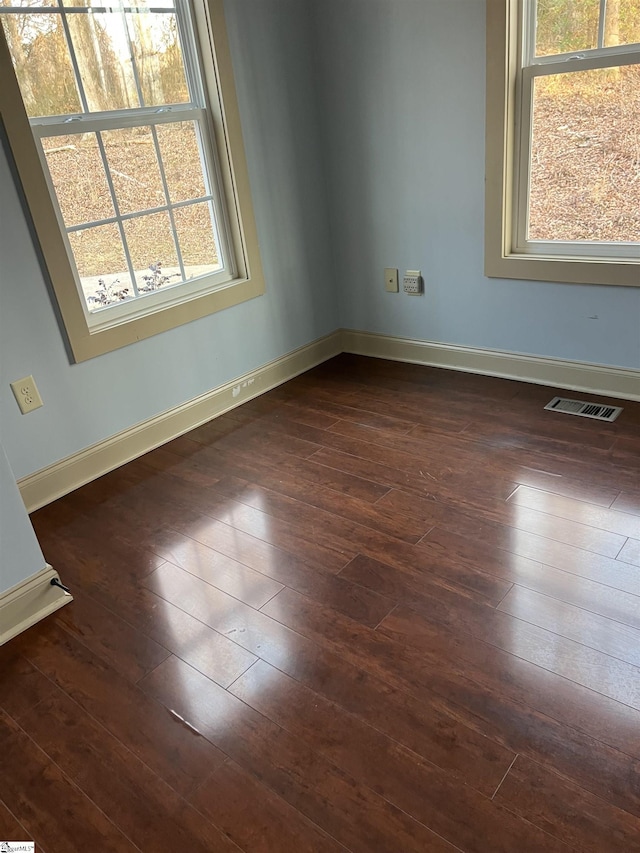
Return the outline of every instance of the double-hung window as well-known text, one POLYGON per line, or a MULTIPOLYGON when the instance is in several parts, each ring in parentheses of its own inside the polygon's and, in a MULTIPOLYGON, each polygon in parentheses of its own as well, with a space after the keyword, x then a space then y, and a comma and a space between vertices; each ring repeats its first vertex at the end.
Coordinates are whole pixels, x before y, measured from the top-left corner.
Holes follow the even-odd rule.
POLYGON ((640 285, 640 0, 487 0, 487 128, 486 273, 491 276, 591 283, 640 285))
POLYGON ((81 360, 258 295, 263 288, 222 9, 218 0, 0 0, 0 15, 5 37, 0 62, 4 93, 0 95, 2 118, 76 358, 81 360))

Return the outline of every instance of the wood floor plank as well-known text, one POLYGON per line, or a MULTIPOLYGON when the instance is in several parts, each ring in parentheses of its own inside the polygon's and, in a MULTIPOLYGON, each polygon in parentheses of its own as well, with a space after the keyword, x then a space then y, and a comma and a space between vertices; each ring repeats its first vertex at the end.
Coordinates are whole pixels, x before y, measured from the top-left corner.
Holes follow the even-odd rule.
MULTIPOLYGON (((489 645, 612 699, 640 710, 640 671, 638 667, 591 647, 512 616, 505 612, 480 606, 473 602, 462 602, 457 605, 441 601, 431 608, 428 602, 417 601, 412 603, 410 608, 403 604, 399 605, 388 618, 395 625, 399 619, 413 619, 413 612, 419 613, 431 625, 441 625, 462 635, 466 634, 489 645)), ((384 632, 389 623, 384 619, 378 628, 384 632)))
POLYGON ((194 739, 192 733, 166 711, 55 624, 51 624, 19 639, 19 649, 25 657, 109 731, 177 791, 183 794, 189 794, 224 757, 213 746, 203 739, 194 739))
POLYGON ((132 627, 117 615, 88 596, 80 589, 74 589, 74 606, 62 609, 57 621, 66 631, 108 663, 129 680, 134 683, 153 669, 169 655, 167 649, 132 627))
POLYGON ((338 706, 325 700, 263 662, 259 662, 231 687, 232 693, 350 773, 355 778, 374 788, 388 800, 461 849, 474 853, 521 850, 561 850, 565 847, 515 818, 509 811, 497 809, 488 798, 455 781, 447 774, 345 712, 338 706), (457 820, 461 810, 465 815, 464 823, 457 820))
POLYGON ((12 718, 19 721, 23 715, 40 702, 48 689, 47 678, 27 660, 19 654, 15 643, 0 647, 0 708, 7 712, 12 718))
POLYGON ((629 538, 619 553, 617 559, 640 568, 640 540, 629 538))
POLYGON ((520 586, 514 585, 497 608, 502 611, 584 645, 636 666, 640 667, 640 630, 612 620, 520 586))
MULTIPOLYGON (((264 573, 278 581, 278 590, 285 585, 317 600, 328 602, 338 610, 364 624, 375 626, 395 606, 395 602, 359 586, 340 576, 318 571, 299 560, 275 558, 267 562, 257 559, 254 564, 256 572, 264 573)), ((227 557, 209 546, 191 539, 175 531, 170 531, 166 537, 166 541, 158 545, 157 550, 167 557, 167 561, 189 571, 189 557, 194 547, 205 549, 209 552, 203 559, 208 562, 228 561, 225 565, 233 571, 238 562, 227 557)), ((206 539, 223 548, 225 544, 215 533, 206 539)), ((210 583, 208 572, 191 571, 190 573, 210 583)), ((218 588, 227 591, 220 584, 211 583, 218 588)))
MULTIPOLYGON (((640 575, 632 567, 615 559, 591 552, 502 524, 451 509, 446 515, 440 518, 437 526, 484 544, 493 549, 506 551, 617 589, 640 596, 640 575)), ((432 541, 433 527, 422 542, 426 544, 432 541)))
MULTIPOLYGON (((152 492, 156 503, 181 503, 207 517, 218 521, 268 544, 288 551, 297 557, 327 570, 337 572, 356 553, 341 540, 335 540, 330 536, 323 537, 323 543, 310 541, 307 531, 293 516, 286 520, 274 517, 256 507, 226 497, 215 491, 196 489, 175 479, 157 478, 147 495, 138 489, 135 502, 127 502, 129 510, 135 512, 140 502, 146 502, 152 492)), ((183 530, 184 526, 179 519, 175 529, 183 530)), ((187 531, 193 522, 188 521, 187 531)))
POLYGON ((247 853, 325 853, 343 853, 346 849, 282 798, 234 762, 228 760, 214 771, 206 782, 195 793, 192 798, 194 805, 225 831, 229 838, 247 853))
POLYGON ((287 480, 274 470, 261 477, 258 470, 257 477, 255 468, 249 482, 232 474, 221 479, 216 486, 216 492, 263 509, 267 512, 273 510, 276 517, 290 517, 297 511, 305 514, 305 519, 315 516, 321 524, 323 519, 331 522, 332 527, 348 536, 352 534, 351 522, 416 545, 429 528, 416 519, 389 514, 379 507, 379 501, 375 506, 341 495, 335 491, 314 487, 312 494, 294 478, 287 480), (325 513, 336 517, 329 520, 325 513), (290 512, 284 511, 285 506, 290 512))
POLYGON ((274 468, 278 473, 272 475, 271 482, 279 482, 281 476, 286 475, 288 479, 292 477, 298 482, 314 484, 372 504, 387 491, 388 487, 365 478, 328 468, 313 461, 313 457, 303 459, 280 452, 269 444, 265 452, 256 461, 255 454, 240 454, 223 450, 214 445, 207 448, 206 454, 190 462, 189 467, 196 467, 199 471, 224 470, 224 466, 233 466, 227 472, 251 480, 257 464, 259 469, 266 465, 271 472, 274 468))
MULTIPOLYGON (((419 766, 429 779, 419 784, 414 780, 418 789, 432 790, 434 786, 449 787, 455 776, 399 742, 393 735, 384 733, 343 708, 339 703, 330 700, 264 661, 259 661, 230 687, 230 692, 282 727, 309 741, 312 746, 333 757, 336 762, 367 784, 372 784, 378 772, 389 773, 392 764, 401 774, 419 766), (369 765, 368 761, 378 761, 380 770, 376 771, 369 765)), ((493 780, 502 771, 495 787, 497 787, 515 757, 505 751, 500 762, 495 763, 493 780)), ((483 795, 476 791, 469 795, 469 803, 484 803, 495 788, 487 786, 487 792, 483 795)), ((380 781, 372 785, 378 791, 383 791, 385 785, 380 781)), ((424 822, 423 817, 413 814, 424 822)), ((426 825, 432 825, 429 818, 426 825)), ((403 809, 402 803, 396 802, 403 809)))
MULTIPOLYGON (((239 602, 194 576, 186 575, 175 565, 167 563, 143 581, 146 587, 169 602, 174 601, 185 611, 201 621, 211 625, 217 611, 224 613, 234 609, 245 611, 237 606, 239 602)), ((313 591, 315 596, 323 600, 332 602, 339 598, 338 607, 340 612, 346 611, 359 622, 375 627, 390 611, 394 605, 383 597, 379 596, 346 581, 340 589, 338 581, 326 589, 327 595, 323 597, 321 588, 317 585, 313 591)))
MULTIPOLYGON (((308 531, 328 528, 330 532, 326 534, 336 552, 346 556, 355 549, 394 564, 412 567, 418 571, 426 571, 431 568, 428 563, 428 549, 414 548, 381 532, 368 529, 347 520, 335 517, 270 490, 255 486, 245 486, 241 499, 253 506, 262 506, 269 517, 281 519, 296 516, 308 531)), ((495 603, 502 599, 508 588, 497 580, 460 570, 451 565, 446 567, 447 578, 466 586, 495 603)), ((243 484, 235 484, 242 490, 243 484)), ((343 566, 356 554, 352 554, 343 566)))
POLYGON ((591 431, 556 423, 551 420, 556 413, 547 413, 550 415, 542 421, 533 422, 530 418, 526 431, 522 428, 522 418, 518 422, 513 419, 494 418, 494 420, 476 419, 465 429, 465 435, 473 436, 477 440, 493 445, 507 442, 509 446, 571 458, 580 459, 584 451, 579 448, 589 447, 590 452, 603 455, 611 449, 616 435, 608 435, 595 430, 591 431))
POLYGON ((624 512, 640 516, 640 486, 638 489, 634 490, 629 489, 622 492, 615 499, 611 506, 613 510, 624 512))
POLYGON ((422 693, 419 700, 355 667, 340 656, 327 651, 261 613, 255 611, 190 576, 181 576, 171 566, 162 581, 162 591, 207 624, 227 637, 232 637, 245 648, 345 708, 351 713, 392 736, 419 754, 460 777, 470 784, 485 792, 493 791, 514 755, 484 735, 478 735, 457 710, 452 711, 445 703, 427 692, 422 693))
POLYGON ((555 516, 567 519, 624 536, 640 538, 640 519, 628 513, 621 512, 614 509, 597 508, 585 502, 563 497, 539 490, 521 486, 509 499, 510 503, 536 510, 555 516))
MULTIPOLYGON (((335 420, 349 421, 380 430, 396 433, 405 434, 413 428, 414 424, 412 420, 403 420, 385 413, 378 413, 336 402, 328 394, 319 401, 313 393, 299 398, 295 401, 296 405, 321 411, 335 416, 335 420)), ((287 403, 283 410, 288 411, 291 404, 287 403)))
POLYGON ((380 853, 559 851, 598 853, 639 849, 640 791, 640 521, 640 403, 628 400, 614 425, 560 416, 542 409, 558 389, 495 378, 343 354, 122 466, 33 514, 33 523, 47 560, 76 594, 74 602, 0 649, 0 710, 12 724, 0 731, 3 778, 11 778, 6 806, 0 801, 0 831, 31 833, 49 852, 166 849, 380 853), (4 770, 5 752, 20 771, 4 770))
MULTIPOLYGON (((523 531, 556 541, 561 542, 605 556, 615 558, 624 544, 626 536, 611 532, 532 509, 519 503, 492 501, 487 500, 484 507, 476 510, 475 515, 480 518, 506 526, 503 538, 509 542, 516 537, 512 530, 523 531)), ((448 524, 451 516, 451 504, 415 497, 402 491, 392 490, 380 499, 377 505, 388 509, 392 512, 411 515, 425 520, 432 527, 439 523, 448 524)))
POLYGON ((444 559, 473 567, 549 596, 634 627, 640 629, 640 610, 639 597, 589 579, 505 551, 493 548, 478 541, 435 527, 422 543, 429 548, 435 559, 444 559))
POLYGON ((370 789, 358 784, 353 777, 232 695, 176 659, 170 658, 142 681, 142 685, 167 707, 173 708, 197 731, 335 839, 356 853, 374 850, 384 853, 395 853, 398 849, 419 853, 452 851, 453 847, 370 789))
POLYGON ((453 472, 449 473, 446 479, 436 479, 425 466, 418 464, 412 470, 404 471, 385 463, 387 459, 386 454, 375 460, 363 459, 352 454, 325 448, 321 448, 308 460, 332 469, 374 479, 380 483, 386 484, 386 492, 391 488, 397 488, 421 495, 431 501, 437 500, 439 496, 455 497, 460 504, 470 504, 474 506, 482 506, 487 499, 495 498, 505 501, 518 484, 499 477, 482 483, 476 478, 453 472))
MULTIPOLYGON (((10 843, 15 842, 17 847, 20 842, 35 841, 32 837, 0 799, 0 838, 10 843)), ((44 849, 41 845, 37 845, 37 853, 44 853, 44 849)))
POLYGON ((386 631, 393 625, 394 637, 353 624, 288 590, 284 590, 263 608, 266 613, 317 642, 325 643, 356 665, 392 684, 420 695, 426 687, 467 710, 485 723, 481 731, 497 738, 509 748, 555 767, 599 795, 604 791, 611 802, 640 815, 640 782, 630 787, 620 781, 628 778, 629 768, 640 756, 639 712, 490 646, 478 641, 462 642, 455 634, 438 635, 416 615, 407 622, 388 617, 386 631), (610 747, 595 739, 602 738, 610 747))
POLYGON ((560 838, 574 849, 587 853, 617 853, 624 850, 630 853, 640 851, 640 819, 613 806, 566 779, 519 755, 494 799, 528 820, 560 838))
POLYGON ((143 587, 124 583, 114 585, 112 581, 113 573, 111 569, 93 564, 77 574, 72 562, 68 562, 66 567, 68 576, 78 584, 83 583, 88 594, 100 600, 109 611, 118 614, 145 635, 164 648, 187 662, 224 687, 230 684, 256 660, 256 656, 160 596, 143 587))
POLYGON ((272 579, 266 575, 214 550, 195 540, 173 531, 156 549, 164 559, 249 605, 257 609, 283 588, 283 584, 272 579))
POLYGON ((33 742, 9 716, 0 711, 0 770, 3 779, 2 792, 3 801, 12 812, 19 814, 21 824, 40 847, 41 842, 51 852, 85 853, 89 850, 99 850, 105 853, 133 853, 140 850, 105 816, 33 742))
MULTIPOLYGON (((447 583, 444 578, 390 565, 360 554, 341 571, 338 577, 351 580, 365 588, 377 592, 398 603, 408 603, 419 611, 424 610, 440 615, 446 619, 446 614, 452 611, 465 610, 468 603, 471 611, 490 618, 494 608, 489 601, 478 600, 470 591, 455 584, 447 583)), ((325 600, 324 605, 330 605, 325 600)))
POLYGON ((584 477, 580 478, 564 476, 556 472, 551 472, 533 468, 522 463, 513 474, 513 479, 522 485, 541 490, 560 496, 585 502, 605 508, 611 507, 619 494, 619 488, 612 484, 608 486, 601 486, 589 480, 588 474, 584 477))
POLYGON ((206 821, 174 791, 101 726, 92 719, 74 702, 60 690, 55 689, 51 696, 23 719, 22 726, 32 739, 100 810, 141 850, 156 853, 169 849, 186 849, 200 853, 232 853, 239 850, 221 831, 206 821))
MULTIPOLYGON (((290 463, 286 471, 283 466, 266 461, 243 460, 236 457, 229 459, 217 452, 214 458, 209 452, 210 462, 222 476, 214 488, 221 493, 233 497, 235 493, 230 487, 233 480, 240 480, 275 491, 290 498, 300 500, 312 506, 358 523, 380 530, 409 542, 417 542, 426 531, 414 518, 403 518, 380 511, 379 507, 373 507, 370 500, 362 500, 338 489, 325 487, 316 477, 313 488, 309 488, 309 482, 299 464, 290 463)), ((388 490, 378 487, 376 500, 388 490)), ((317 464, 313 471, 322 470, 317 464)), ((314 464, 307 462, 308 469, 314 464)))

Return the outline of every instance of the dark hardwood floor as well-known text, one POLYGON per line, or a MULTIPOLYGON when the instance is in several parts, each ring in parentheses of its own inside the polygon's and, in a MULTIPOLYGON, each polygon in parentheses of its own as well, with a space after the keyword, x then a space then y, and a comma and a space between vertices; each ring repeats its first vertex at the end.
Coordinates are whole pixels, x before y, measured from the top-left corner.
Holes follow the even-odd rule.
POLYGON ((0 649, 0 840, 34 839, 44 853, 191 851, 410 853, 459 850, 468 853, 640 852, 640 404, 626 402, 619 421, 608 424, 542 411, 555 390, 521 383, 343 355, 38 511, 32 519, 46 557, 72 589, 76 601, 0 649))

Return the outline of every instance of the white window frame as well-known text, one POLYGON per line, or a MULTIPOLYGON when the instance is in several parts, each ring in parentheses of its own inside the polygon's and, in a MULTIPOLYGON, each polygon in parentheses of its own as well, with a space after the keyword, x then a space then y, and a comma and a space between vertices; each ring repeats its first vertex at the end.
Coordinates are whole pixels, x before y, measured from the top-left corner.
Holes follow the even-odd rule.
POLYGON ((534 58, 535 4, 516 0, 487 0, 486 125, 485 256, 485 274, 489 277, 564 282, 640 286, 640 251, 637 244, 617 244, 526 240, 531 122, 531 93, 535 76, 568 71, 567 62, 571 61, 571 71, 631 64, 640 60, 639 45, 597 49, 559 56, 534 58), (529 20, 522 20, 525 7, 529 10, 529 20), (521 72, 521 55, 528 62, 521 72))
MULTIPOLYGON (((170 117, 157 112, 158 108, 141 108, 134 114, 91 114, 78 121, 86 131, 144 124, 145 115, 155 123, 180 117, 191 121, 196 116, 207 121, 216 152, 206 154, 215 197, 216 217, 224 260, 224 270, 94 312, 89 312, 69 257, 66 233, 34 135, 50 133, 54 119, 28 121, 4 35, 0 26, 0 116, 12 158, 15 164, 42 253, 61 313, 74 359, 79 362, 251 299, 264 293, 264 281, 250 191, 224 16, 223 0, 193 0, 192 11, 201 73, 205 90, 200 103, 172 106, 170 117)), ((198 62, 198 57, 185 55, 185 62, 198 62)), ((55 132, 66 132, 59 124, 55 132)))

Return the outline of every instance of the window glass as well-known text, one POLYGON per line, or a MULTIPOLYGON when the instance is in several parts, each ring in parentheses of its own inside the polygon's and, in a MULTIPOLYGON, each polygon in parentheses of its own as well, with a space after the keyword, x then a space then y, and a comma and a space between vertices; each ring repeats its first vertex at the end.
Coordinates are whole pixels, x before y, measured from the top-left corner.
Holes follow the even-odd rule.
POLYGON ((163 206, 166 202, 152 129, 147 126, 104 131, 101 135, 120 213, 125 214, 163 206))
POLYGON ((56 14, 8 14, 2 16, 2 22, 27 113, 31 117, 51 115, 62 115, 82 111, 81 103, 75 79, 68 45, 60 16, 56 14), (55 73, 50 72, 55 67, 55 73))
POLYGON ((600 0, 541 0, 537 0, 536 25, 536 56, 542 56, 583 50, 597 47, 600 4, 600 0))
POLYGON ((604 31, 604 46, 610 46, 640 43, 640 0, 608 0, 606 7, 606 15, 604 31))
POLYGON ((140 292, 150 292, 168 284, 176 284, 182 281, 182 277, 173 233, 168 212, 163 212, 124 220, 124 229, 133 267, 137 287, 140 292))
POLYGON ((176 103, 185 103, 190 101, 185 73, 176 17, 169 13, 127 13, 126 17, 143 101, 146 106, 158 106, 176 103))
POLYGON ((115 213, 98 143, 96 133, 88 133, 44 138, 42 142, 49 171, 65 226, 69 227, 84 223, 106 219, 113 217, 115 213))
POLYGON ((179 122, 157 125, 157 132, 170 198, 173 203, 204 197, 210 193, 205 186, 202 162, 201 148, 196 122, 179 122))
POLYGON ((70 232, 67 236, 72 249, 88 308, 93 310, 122 301, 133 296, 134 292, 118 225, 113 223, 70 232))
POLYGON ((218 254, 214 221, 210 203, 201 203, 177 208, 174 213, 176 228, 179 239, 185 271, 186 278, 189 279, 219 269, 221 265, 218 254))
POLYGON ((640 241, 640 160, 638 146, 638 118, 640 114, 640 66, 624 66, 537 77, 534 84, 528 238, 532 240, 613 241, 640 241))

